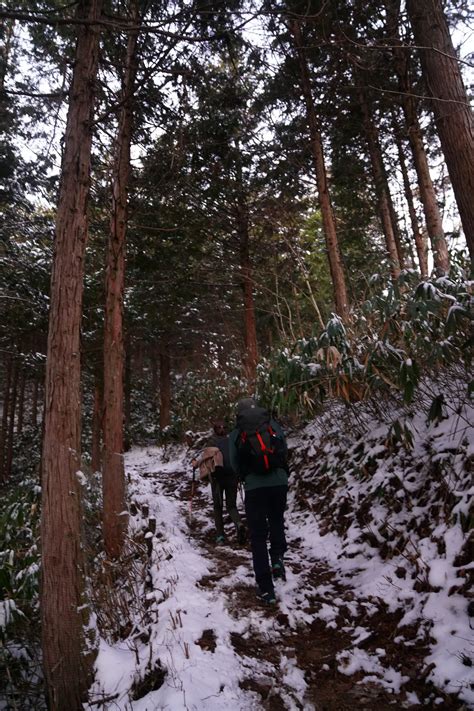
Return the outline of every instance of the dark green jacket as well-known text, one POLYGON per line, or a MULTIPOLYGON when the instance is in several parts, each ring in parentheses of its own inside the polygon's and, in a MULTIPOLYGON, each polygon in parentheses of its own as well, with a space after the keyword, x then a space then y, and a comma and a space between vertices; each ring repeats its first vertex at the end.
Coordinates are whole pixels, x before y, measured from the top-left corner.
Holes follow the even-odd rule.
MULTIPOLYGON (((262 474, 256 474, 250 471, 245 472, 239 467, 237 447, 237 443, 239 436, 239 431, 236 427, 229 435, 229 453, 231 466, 244 483, 244 487, 246 491, 259 488, 284 485, 288 485, 288 478, 287 471, 282 468, 278 468, 268 473, 262 474)), ((276 434, 283 439, 286 449, 286 440, 283 431, 278 423, 273 418, 270 422, 271 426, 276 434)))

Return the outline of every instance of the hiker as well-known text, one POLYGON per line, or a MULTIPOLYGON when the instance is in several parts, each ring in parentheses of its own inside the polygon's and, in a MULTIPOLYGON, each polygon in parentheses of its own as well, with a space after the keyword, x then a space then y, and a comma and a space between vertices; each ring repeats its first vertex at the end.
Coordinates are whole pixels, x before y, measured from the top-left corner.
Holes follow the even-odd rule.
POLYGON ((288 488, 287 447, 285 436, 279 424, 269 415, 268 411, 258 405, 253 398, 246 398, 239 401, 237 408, 236 428, 229 434, 229 453, 231 465, 244 483, 245 495, 245 509, 251 544, 255 577, 258 587, 257 597, 265 603, 275 603, 274 579, 286 580, 283 557, 287 548, 284 524, 284 514, 286 506, 288 488), (270 549, 266 548, 269 540, 270 549))
POLYGON ((238 544, 243 545, 246 540, 246 529, 241 520, 237 507, 238 477, 231 467, 229 459, 229 443, 224 421, 218 420, 213 424, 213 434, 208 442, 209 446, 202 452, 198 458, 192 460, 192 467, 200 467, 200 478, 209 477, 211 485, 216 533, 216 543, 220 545, 225 544, 227 540, 225 535, 223 518, 224 496, 227 511, 235 526, 238 544))

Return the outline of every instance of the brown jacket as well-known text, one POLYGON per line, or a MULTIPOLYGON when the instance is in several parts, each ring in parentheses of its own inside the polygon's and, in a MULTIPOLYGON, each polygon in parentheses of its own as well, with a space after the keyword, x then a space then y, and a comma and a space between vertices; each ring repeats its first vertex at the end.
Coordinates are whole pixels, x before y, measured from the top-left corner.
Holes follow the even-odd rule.
POLYGON ((206 447, 196 460, 197 465, 199 468, 199 476, 201 480, 211 475, 215 471, 216 467, 223 467, 223 457, 221 451, 216 447, 206 447))

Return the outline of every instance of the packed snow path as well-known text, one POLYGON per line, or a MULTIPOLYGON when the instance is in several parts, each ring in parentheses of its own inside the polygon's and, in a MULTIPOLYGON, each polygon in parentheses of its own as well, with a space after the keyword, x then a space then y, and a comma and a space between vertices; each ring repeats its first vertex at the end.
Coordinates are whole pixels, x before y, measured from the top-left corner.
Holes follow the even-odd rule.
POLYGON ((427 640, 420 637, 416 621, 399 631, 400 614, 390 613, 384 601, 392 592, 394 584, 375 567, 366 581, 355 566, 344 571, 338 558, 339 540, 330 534, 321 536, 310 502, 303 513, 297 511, 291 494, 287 519, 287 581, 277 583, 278 605, 267 608, 257 601, 249 546, 238 547, 231 522, 227 520, 228 546, 215 546, 210 486, 196 484, 190 513, 191 474, 184 450, 169 453, 156 447, 129 452, 126 459, 132 503, 131 529, 137 533, 144 531, 150 559, 143 593, 146 597, 147 623, 136 622, 130 638, 112 645, 102 641, 97 663, 97 675, 88 708, 152 711, 164 710, 227 711, 303 709, 307 711, 358 709, 418 708, 467 709, 466 705, 437 690, 426 680, 432 668, 426 664, 427 640), (354 576, 358 579, 355 588, 349 583, 354 576), (379 594, 367 594, 372 588, 379 594))

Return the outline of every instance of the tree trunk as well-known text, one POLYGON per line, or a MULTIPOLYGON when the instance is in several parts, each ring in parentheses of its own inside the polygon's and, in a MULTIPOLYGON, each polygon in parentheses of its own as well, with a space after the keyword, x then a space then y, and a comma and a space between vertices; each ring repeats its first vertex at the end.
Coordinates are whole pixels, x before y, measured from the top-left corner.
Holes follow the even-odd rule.
POLYGON ((11 392, 9 399, 8 424, 5 464, 5 479, 10 478, 12 470, 15 432, 15 417, 17 401, 18 387, 18 383, 20 375, 20 365, 17 358, 14 358, 11 392))
POLYGON ((6 481, 6 458, 8 443, 8 417, 10 405, 11 391, 11 386, 13 367, 13 358, 10 354, 7 359, 5 378, 4 385, 3 399, 2 422, 0 432, 0 482, 6 481))
POLYGON ((42 623, 43 664, 49 707, 52 711, 69 711, 81 709, 88 683, 89 661, 85 653, 83 621, 83 558, 81 542, 81 490, 78 474, 81 462, 80 443, 81 421, 80 360, 80 330, 83 288, 83 267, 87 233, 87 204, 89 192, 93 108, 100 28, 93 22, 100 16, 102 0, 79 0, 76 16, 90 21, 79 28, 72 82, 70 93, 56 222, 55 244, 50 295, 50 309, 46 372, 45 423, 42 463, 42 515, 41 519, 42 565, 41 603, 42 623))
POLYGON ((20 381, 18 403, 17 428, 16 430, 18 435, 21 435, 23 430, 24 416, 25 391, 26 383, 26 376, 24 367, 22 367, 20 371, 20 381))
POLYGON ((432 98, 432 106, 442 147, 460 215, 471 259, 474 259, 474 117, 469 105, 458 62, 449 31, 441 0, 407 0, 407 10, 413 30, 416 44, 420 46, 421 61, 423 74, 429 93, 432 98))
POLYGON ((1 27, 3 38, 3 42, 0 48, 0 101, 3 105, 6 97, 4 96, 5 82, 8 70, 8 65, 10 61, 14 34, 15 20, 1 20, 1 27))
POLYGON ((256 378, 256 372, 258 360, 258 349, 256 327, 255 308, 253 290, 254 285, 253 278, 253 270, 250 255, 250 244, 248 218, 247 209, 243 199, 237 207, 237 227, 240 257, 240 270, 243 295, 244 317, 244 344, 245 350, 243 362, 246 377, 250 385, 254 385, 256 378))
POLYGON ((101 444, 102 422, 103 408, 102 404, 103 400, 102 395, 102 390, 100 385, 97 381, 94 388, 93 403, 92 430, 91 463, 92 472, 99 472, 101 469, 101 444))
POLYGON ((442 221, 442 217, 437 202, 435 190, 431 177, 422 133, 417 114, 417 103, 413 90, 410 74, 409 56, 406 49, 401 46, 399 27, 400 0, 386 0, 388 29, 389 38, 394 56, 394 66, 398 79, 398 85, 400 92, 400 100, 404 116, 414 164, 417 175, 421 201, 423 206, 428 234, 432 248, 434 266, 438 273, 446 273, 449 269, 449 256, 442 221))
MULTIPOLYGON (((105 321, 104 334, 104 405, 103 428, 104 443, 103 462, 103 530, 106 553, 111 557, 118 557, 122 549, 128 522, 126 512, 126 495, 123 453, 124 388, 123 301, 125 269, 128 188, 130 172, 130 153, 133 118, 133 96, 136 72, 136 51, 138 32, 132 31, 128 38, 125 72, 122 89, 122 106, 120 111, 118 131, 116 139, 112 195, 112 212, 107 255, 105 321)), ((132 3, 132 23, 136 28, 138 20, 136 4, 132 3)))
POLYGON ((367 142, 374 180, 380 217, 385 239, 392 277, 397 278, 403 265, 400 259, 395 233, 392 221, 391 197, 382 156, 378 133, 370 112, 365 91, 361 89, 359 96, 367 142))
POLYGON ((159 422, 161 431, 162 430, 170 425, 171 420, 170 416, 171 412, 171 360, 168 345, 163 345, 160 354, 160 415, 159 422))
POLYGON ((345 320, 348 316, 349 307, 346 283, 333 212, 329 193, 322 140, 315 104, 313 97, 307 59, 303 44, 300 24, 298 20, 290 20, 289 26, 293 39, 299 62, 300 72, 299 80, 306 107, 307 120, 311 139, 311 146, 315 168, 317 185, 321 210, 323 227, 333 288, 336 312, 345 320))
POLYGON ((394 131, 395 141, 397 146, 399 162, 403 178, 404 190, 409 212, 410 219, 418 260, 421 277, 426 278, 428 274, 427 244, 424 236, 420 230, 413 197, 402 141, 398 131, 398 127, 394 124, 394 131))
POLYGON ((32 393, 31 421, 33 427, 36 427, 38 420, 38 410, 39 388, 39 381, 36 375, 33 382, 32 393))

